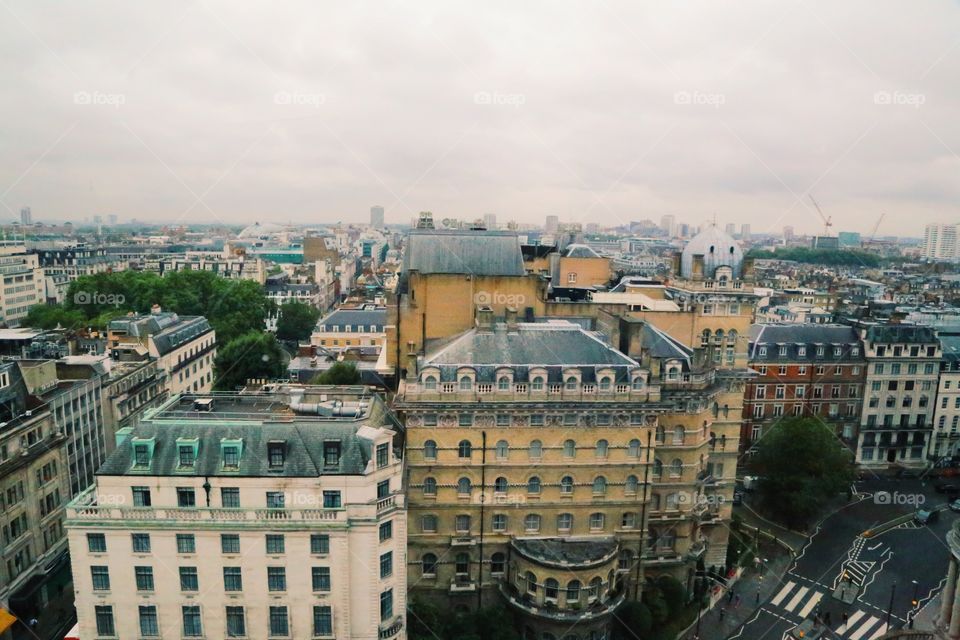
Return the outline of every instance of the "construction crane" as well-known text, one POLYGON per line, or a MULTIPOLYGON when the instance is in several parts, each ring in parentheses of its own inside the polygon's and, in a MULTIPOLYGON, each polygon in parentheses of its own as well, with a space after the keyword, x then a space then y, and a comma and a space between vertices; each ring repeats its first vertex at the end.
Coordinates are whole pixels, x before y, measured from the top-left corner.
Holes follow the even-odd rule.
POLYGON ((885 217, 885 213, 881 213, 877 221, 873 227, 869 240, 872 242, 876 235, 878 229, 881 223, 885 217))
POLYGON ((831 218, 824 215, 822 211, 817 202, 812 195, 813 194, 808 194, 810 199, 824 223, 825 227, 824 236, 830 236, 830 228, 833 224, 831 218))

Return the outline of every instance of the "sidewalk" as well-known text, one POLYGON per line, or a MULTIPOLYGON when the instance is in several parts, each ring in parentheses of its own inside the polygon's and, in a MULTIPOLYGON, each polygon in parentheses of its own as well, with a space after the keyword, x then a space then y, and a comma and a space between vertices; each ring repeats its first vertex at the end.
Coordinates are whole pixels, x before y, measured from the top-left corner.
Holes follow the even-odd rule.
POLYGON ((734 509, 734 514, 740 516, 745 524, 753 528, 757 527, 776 536, 780 540, 786 542, 797 553, 807 542, 808 536, 799 532, 788 529, 759 515, 750 505, 745 502, 741 506, 734 509))
MULTIPOLYGON (((753 566, 744 571, 739 580, 730 587, 734 597, 731 602, 726 595, 721 596, 712 609, 702 611, 699 640, 724 640, 751 617, 761 605, 772 597, 779 586, 783 576, 793 562, 793 556, 781 547, 766 543, 761 545, 761 554, 769 560, 761 575, 753 566), (740 606, 735 606, 737 594, 740 598, 740 606), (719 614, 723 611, 722 620, 719 614)), ((692 639, 695 635, 695 627, 682 637, 692 639)))

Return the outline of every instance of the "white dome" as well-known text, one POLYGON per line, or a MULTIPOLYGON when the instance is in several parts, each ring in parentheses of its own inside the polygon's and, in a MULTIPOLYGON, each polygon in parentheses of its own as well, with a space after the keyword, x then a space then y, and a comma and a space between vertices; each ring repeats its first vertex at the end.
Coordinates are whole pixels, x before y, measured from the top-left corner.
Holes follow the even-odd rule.
POLYGON ((238 238, 254 238, 265 235, 282 232, 287 228, 285 226, 275 223, 268 222, 264 223, 255 222, 254 224, 245 228, 238 234, 238 238))
POLYGON ((742 276, 743 251, 734 239, 714 225, 710 225, 688 242, 681 253, 681 276, 690 279, 693 275, 693 268, 694 256, 702 256, 704 265, 703 277, 707 279, 713 279, 717 267, 728 266, 733 270, 733 278, 737 279, 742 276))

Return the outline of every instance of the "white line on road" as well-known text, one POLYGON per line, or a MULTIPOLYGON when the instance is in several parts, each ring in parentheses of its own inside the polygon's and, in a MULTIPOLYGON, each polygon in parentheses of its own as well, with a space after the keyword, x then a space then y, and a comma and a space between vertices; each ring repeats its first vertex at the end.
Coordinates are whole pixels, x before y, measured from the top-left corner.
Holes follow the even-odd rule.
POLYGON ((798 613, 799 617, 806 618, 811 611, 813 610, 822 598, 823 594, 819 592, 814 592, 814 595, 812 596, 798 613))
POLYGON ((791 600, 783 607, 788 611, 792 612, 802 600, 810 589, 806 587, 801 586, 797 592, 791 600))
POLYGON ((858 619, 864 615, 864 611, 857 609, 848 619, 847 623, 841 625, 837 630, 837 634, 841 635, 848 629, 850 625, 854 624, 858 619))
POLYGON ((771 604, 775 606, 779 605, 780 603, 793 588, 796 584, 792 581, 788 581, 777 595, 772 601, 771 599, 771 604))
POLYGON ((872 628, 876 624, 880 622, 880 619, 872 616, 855 632, 849 636, 849 640, 858 640, 872 628))
POLYGON ((874 551, 882 546, 883 544, 882 542, 878 542, 877 544, 872 547, 868 547, 869 552, 870 551, 874 551))
POLYGON ((876 633, 869 638, 869 640, 876 640, 882 636, 886 632, 888 627, 886 623, 883 623, 876 633))

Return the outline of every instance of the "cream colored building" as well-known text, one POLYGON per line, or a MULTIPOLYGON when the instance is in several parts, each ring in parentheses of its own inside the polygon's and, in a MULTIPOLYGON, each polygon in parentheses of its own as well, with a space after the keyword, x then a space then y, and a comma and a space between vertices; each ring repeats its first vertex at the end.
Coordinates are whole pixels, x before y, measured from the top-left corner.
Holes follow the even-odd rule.
POLYGON ((40 266, 38 256, 34 254, 29 254, 21 241, 0 241, 0 305, 0 320, 6 327, 17 327, 25 319, 30 308, 45 301, 45 280, 43 270, 40 266))
POLYGON ((98 473, 96 486, 67 505, 67 518, 81 638, 322 638, 388 640, 405 637, 406 583, 406 522, 402 489, 402 464, 392 418, 380 399, 362 387, 284 387, 267 394, 174 397, 135 427, 121 432, 118 447, 98 473))

